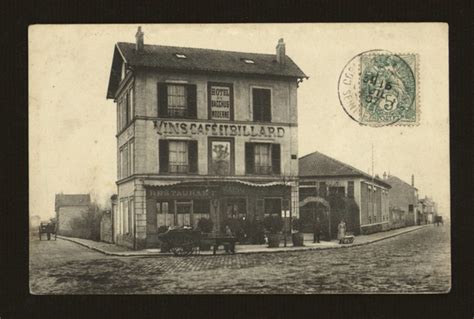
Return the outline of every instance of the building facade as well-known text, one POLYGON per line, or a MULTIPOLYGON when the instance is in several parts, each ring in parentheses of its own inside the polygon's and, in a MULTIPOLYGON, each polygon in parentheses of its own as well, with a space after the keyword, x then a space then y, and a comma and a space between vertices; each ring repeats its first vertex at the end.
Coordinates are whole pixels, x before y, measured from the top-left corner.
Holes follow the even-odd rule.
POLYGON ((395 176, 384 173, 384 181, 392 187, 389 193, 390 209, 390 222, 393 228, 417 225, 418 215, 418 206, 419 202, 418 197, 418 190, 414 185, 414 178, 413 174, 411 184, 410 184, 395 176))
POLYGON ((331 214, 331 227, 333 237, 339 220, 344 218, 350 232, 366 234, 389 229, 389 195, 390 186, 378 177, 373 177, 349 165, 332 158, 319 152, 314 152, 299 159, 299 180, 300 214, 302 219, 309 224, 313 223, 316 216, 323 220, 328 219, 327 212, 331 214))
POLYGON ((152 45, 145 45, 140 28, 136 35, 136 43, 117 43, 115 47, 107 96, 117 103, 117 206, 113 218, 115 243, 135 248, 156 247, 159 243, 157 235, 160 227, 196 226, 200 218, 211 218, 215 231, 220 231, 226 219, 243 217, 253 219, 289 211, 297 214, 298 145, 297 140, 297 86, 306 76, 285 53, 285 45, 282 39, 277 43, 276 54, 260 54, 152 45))

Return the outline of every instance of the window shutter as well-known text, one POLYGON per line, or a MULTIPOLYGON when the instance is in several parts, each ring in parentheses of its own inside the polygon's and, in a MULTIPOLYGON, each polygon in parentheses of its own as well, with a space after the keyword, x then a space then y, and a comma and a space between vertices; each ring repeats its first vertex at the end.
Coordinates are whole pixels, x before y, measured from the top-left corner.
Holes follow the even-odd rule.
POLYGON ((245 143, 245 160, 246 170, 246 174, 253 174, 254 172, 254 164, 255 160, 254 155, 254 144, 252 143, 245 143))
POLYGON ((166 140, 159 140, 159 169, 160 173, 167 172, 168 172, 169 168, 169 152, 168 141, 166 140))
POLYGON ((168 104, 167 91, 167 87, 166 83, 158 83, 157 88, 158 98, 157 96, 158 106, 158 117, 168 117, 168 104))
POLYGON ((263 89, 261 95, 261 100, 262 106, 261 104, 262 112, 262 120, 265 122, 271 122, 271 90, 267 89, 263 89))
POLYGON ((252 89, 252 94, 253 120, 256 121, 260 121, 262 120, 261 103, 261 97, 260 90, 258 89, 252 89))
POLYGON ((189 172, 191 173, 197 173, 198 171, 198 147, 197 141, 189 141, 188 144, 188 152, 189 172))
POLYGON ((272 170, 274 174, 280 174, 281 172, 281 155, 280 144, 272 144, 272 149, 271 153, 272 157, 272 170))
POLYGON ((187 92, 188 114, 187 118, 197 118, 197 106, 196 85, 189 84, 191 85, 187 85, 187 92))

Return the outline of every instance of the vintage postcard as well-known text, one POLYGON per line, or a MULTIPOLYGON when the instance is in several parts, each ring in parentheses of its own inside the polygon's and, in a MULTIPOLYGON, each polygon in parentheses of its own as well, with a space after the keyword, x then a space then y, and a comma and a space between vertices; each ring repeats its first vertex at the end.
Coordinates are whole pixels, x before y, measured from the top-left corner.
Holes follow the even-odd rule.
POLYGON ((36 294, 311 294, 448 293, 451 288, 448 27, 446 23, 363 23, 295 24, 158 24, 38 25, 29 26, 29 147, 30 293, 36 294))

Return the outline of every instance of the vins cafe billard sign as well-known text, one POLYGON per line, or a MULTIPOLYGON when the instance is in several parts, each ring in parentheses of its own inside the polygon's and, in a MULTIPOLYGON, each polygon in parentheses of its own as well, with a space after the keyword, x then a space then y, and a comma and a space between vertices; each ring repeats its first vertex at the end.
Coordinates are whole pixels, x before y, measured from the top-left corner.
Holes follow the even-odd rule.
POLYGON ((264 125, 240 124, 229 124, 203 122, 162 121, 156 121, 156 129, 158 135, 194 135, 217 136, 231 137, 235 136, 252 137, 264 137, 281 138, 285 136, 285 131, 284 127, 264 125))

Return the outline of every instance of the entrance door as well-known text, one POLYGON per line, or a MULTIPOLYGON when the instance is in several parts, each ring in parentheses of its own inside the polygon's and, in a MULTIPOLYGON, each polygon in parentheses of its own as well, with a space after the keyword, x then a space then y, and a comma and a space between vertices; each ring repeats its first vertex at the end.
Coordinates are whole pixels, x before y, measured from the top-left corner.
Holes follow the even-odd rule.
POLYGON ((192 209, 193 207, 192 202, 176 202, 176 226, 192 226, 191 221, 192 209))

